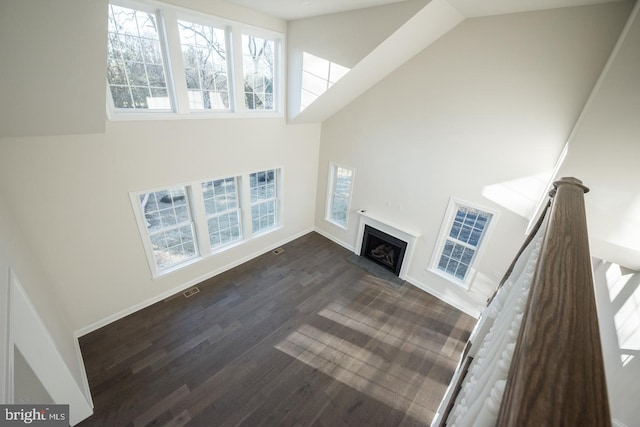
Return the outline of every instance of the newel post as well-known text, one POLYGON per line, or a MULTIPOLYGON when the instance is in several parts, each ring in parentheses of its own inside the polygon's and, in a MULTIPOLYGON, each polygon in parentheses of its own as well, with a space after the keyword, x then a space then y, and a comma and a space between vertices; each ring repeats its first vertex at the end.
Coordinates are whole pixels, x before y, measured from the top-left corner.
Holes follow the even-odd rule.
POLYGON ((498 426, 611 426, 595 299, 583 195, 589 190, 577 178, 563 178, 554 183, 553 202, 528 301, 509 373, 497 423, 498 426))

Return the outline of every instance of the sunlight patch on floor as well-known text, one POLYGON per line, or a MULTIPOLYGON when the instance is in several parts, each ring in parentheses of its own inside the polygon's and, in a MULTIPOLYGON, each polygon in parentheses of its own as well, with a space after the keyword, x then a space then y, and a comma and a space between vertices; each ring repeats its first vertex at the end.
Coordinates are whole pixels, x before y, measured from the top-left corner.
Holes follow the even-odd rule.
MULTIPOLYGON (((409 337, 406 337, 406 328, 402 326, 415 328, 415 325, 410 324, 389 326, 389 323, 378 319, 377 315, 384 315, 382 311, 376 310, 380 313, 373 313, 362 320, 358 320, 358 312, 334 302, 330 304, 318 313, 321 316, 362 333, 392 346, 401 347, 403 351, 422 357, 426 351, 433 351, 435 347, 427 345, 428 341, 424 337, 420 337, 413 334, 409 337)), ((433 335, 429 339, 432 343, 440 340, 444 341, 448 336, 435 332, 424 330, 425 334, 433 335)))
POLYGON ((349 386, 391 407, 403 411, 417 420, 423 421, 432 419, 434 413, 415 399, 417 393, 425 388, 434 393, 443 393, 445 385, 433 381, 422 374, 399 366, 390 367, 390 362, 369 349, 358 346, 309 325, 303 325, 275 346, 279 350, 349 386))

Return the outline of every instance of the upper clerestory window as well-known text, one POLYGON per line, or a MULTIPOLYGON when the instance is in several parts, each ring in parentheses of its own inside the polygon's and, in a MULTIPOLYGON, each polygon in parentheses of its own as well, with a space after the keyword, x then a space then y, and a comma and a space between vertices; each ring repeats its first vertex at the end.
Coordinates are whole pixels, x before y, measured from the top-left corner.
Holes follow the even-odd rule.
POLYGON ((193 110, 227 110, 231 108, 229 84, 229 67, 227 59, 226 29, 179 20, 178 25, 184 66, 184 70, 189 102, 189 108, 193 110))
POLYGON ((110 4, 108 11, 108 55, 107 62, 108 108, 109 118, 144 118, 211 114, 248 113, 252 112, 281 114, 281 52, 282 34, 166 5, 147 5, 137 2, 122 0, 110 4))
POLYGON ((163 50, 161 46, 158 20, 155 11, 136 10, 111 4, 109 8, 108 31, 108 83, 114 108, 136 110, 141 109, 171 111, 172 107, 170 100, 165 68, 163 50))

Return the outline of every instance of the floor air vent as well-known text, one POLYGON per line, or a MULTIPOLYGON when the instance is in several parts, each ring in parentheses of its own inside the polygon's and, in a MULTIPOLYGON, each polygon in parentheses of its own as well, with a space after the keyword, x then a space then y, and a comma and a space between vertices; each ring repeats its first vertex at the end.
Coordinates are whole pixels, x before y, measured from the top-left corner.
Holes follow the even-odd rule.
POLYGON ((284 252, 284 249, 280 247, 281 248, 278 248, 272 251, 275 255, 278 255, 284 252))
POLYGON ((187 298, 188 298, 200 292, 199 288, 197 287, 192 287, 183 293, 183 295, 187 298))

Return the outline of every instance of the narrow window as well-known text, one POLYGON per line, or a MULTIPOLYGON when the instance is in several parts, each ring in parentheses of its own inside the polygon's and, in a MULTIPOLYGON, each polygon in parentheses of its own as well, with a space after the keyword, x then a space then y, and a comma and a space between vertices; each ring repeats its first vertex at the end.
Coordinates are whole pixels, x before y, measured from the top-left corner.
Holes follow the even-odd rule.
POLYGON ((109 8, 108 31, 108 83, 114 107, 118 109, 147 110, 171 110, 172 106, 170 101, 160 37, 159 23, 155 13, 151 12, 132 9, 110 4, 109 8))
POLYGON ((228 69, 226 41, 226 33, 224 29, 179 20, 178 24, 184 64, 189 103, 189 107, 193 110, 230 110, 229 96, 228 69))
POLYGON ((189 198, 185 187, 176 187, 159 191, 140 194, 138 198, 145 223, 148 240, 152 254, 156 272, 162 272, 182 264, 197 257, 198 253, 189 198))
POLYGON ((254 234, 260 233, 275 227, 278 225, 278 187, 277 182, 278 174, 278 170, 273 169, 250 174, 249 175, 252 228, 254 234))
POLYGON ((449 278, 457 283, 467 285, 469 282, 478 259, 478 253, 484 238, 493 218, 494 214, 462 203, 452 199, 448 208, 438 242, 437 250, 433 259, 431 269, 441 275, 449 278))
POLYGON ((241 239, 241 224, 237 182, 236 178, 227 178, 201 183, 211 247, 214 250, 232 243, 241 239))
POLYGON ((252 110, 274 110, 274 88, 275 66, 275 41, 264 39, 249 35, 242 35, 242 47, 245 103, 246 108, 252 110))
POLYGON ((327 211, 327 219, 339 226, 346 229, 347 225, 348 213, 350 205, 351 192, 353 177, 353 170, 348 168, 331 164, 330 168, 329 185, 329 193, 327 211))

